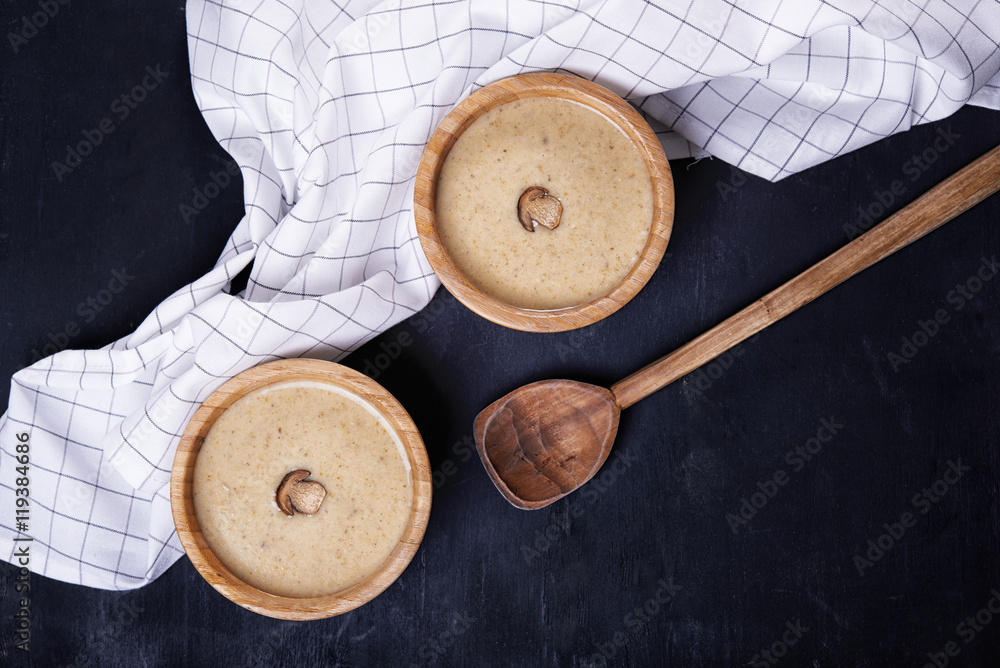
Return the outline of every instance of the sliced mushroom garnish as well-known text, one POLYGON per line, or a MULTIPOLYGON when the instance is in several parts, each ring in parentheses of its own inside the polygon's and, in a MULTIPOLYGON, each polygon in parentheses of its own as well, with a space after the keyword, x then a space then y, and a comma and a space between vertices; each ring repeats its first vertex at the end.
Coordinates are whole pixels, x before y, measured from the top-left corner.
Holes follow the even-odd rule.
POLYGON ((311 473, 307 470, 299 469, 290 472, 284 476, 276 491, 276 502, 281 511, 291 517, 296 511, 308 515, 316 514, 327 492, 323 485, 317 481, 306 480, 311 473))
POLYGON ((292 486, 290 494, 292 506, 297 511, 307 515, 312 515, 317 512, 326 495, 326 491, 323 485, 317 481, 309 480, 299 482, 292 486))
POLYGON ((561 220, 562 210, 562 205, 559 199, 549 193, 548 189, 538 186, 533 186, 526 189, 519 198, 518 205, 518 218, 523 227, 529 232, 533 232, 536 224, 552 230, 558 226, 561 220))

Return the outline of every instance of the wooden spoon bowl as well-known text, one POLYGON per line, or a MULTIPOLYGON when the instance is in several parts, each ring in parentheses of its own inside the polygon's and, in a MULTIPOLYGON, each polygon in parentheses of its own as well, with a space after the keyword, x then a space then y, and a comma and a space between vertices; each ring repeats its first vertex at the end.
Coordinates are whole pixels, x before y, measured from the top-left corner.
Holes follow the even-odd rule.
POLYGON ((594 385, 568 380, 547 380, 530 384, 506 395, 483 410, 474 422, 474 434, 478 452, 491 479, 508 501, 524 509, 536 509, 556 501, 588 481, 602 466, 610 453, 617 430, 621 410, 609 390, 594 385))
POLYGON ((396 399, 382 387, 363 374, 338 364, 317 360, 298 359, 273 362, 249 369, 226 382, 205 401, 190 421, 181 439, 173 464, 170 487, 172 513, 178 536, 191 562, 212 587, 242 607, 267 616, 288 620, 320 619, 347 612, 371 600, 388 587, 405 569, 418 549, 429 519, 432 491, 430 465, 425 447, 413 421, 396 399), (401 538, 390 555, 378 569, 359 583, 337 592, 321 596, 302 598, 275 595, 248 584, 232 573, 219 559, 207 543, 199 526, 193 499, 193 477, 198 454, 211 427, 225 410, 242 397, 268 385, 302 380, 330 384, 355 396, 374 409, 399 439, 409 460, 413 493, 410 515, 401 538))
POLYGON ((480 315, 501 325, 529 332, 553 332, 570 330, 591 324, 615 312, 635 296, 653 274, 662 258, 671 233, 674 209, 673 184, 669 165, 656 135, 633 107, 612 92, 590 81, 568 74, 538 73, 520 75, 493 83, 472 94, 449 113, 432 136, 424 152, 416 177, 414 209, 419 240, 431 266, 445 287, 463 304, 480 315), (553 310, 535 310, 507 304, 485 293, 471 283, 456 266, 442 240, 437 226, 436 205, 438 182, 444 162, 459 136, 478 118, 492 109, 516 100, 534 97, 559 98, 579 103, 601 114, 621 129, 641 155, 647 170, 653 192, 653 217, 647 240, 636 262, 626 276, 606 294, 585 304, 553 310))

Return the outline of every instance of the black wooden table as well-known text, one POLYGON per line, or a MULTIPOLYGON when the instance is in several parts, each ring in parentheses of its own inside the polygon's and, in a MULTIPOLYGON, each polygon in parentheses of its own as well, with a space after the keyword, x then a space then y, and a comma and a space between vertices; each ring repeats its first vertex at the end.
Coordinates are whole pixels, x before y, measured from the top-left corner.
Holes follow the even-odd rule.
MULTIPOLYGON (((430 523, 421 548, 399 580, 373 602, 341 617, 306 623, 280 622, 242 610, 211 589, 184 558, 150 586, 127 593, 99 591, 31 576, 31 653, 14 650, 15 568, 0 564, 0 663, 7 665, 473 665, 477 666, 708 665, 794 666, 995 665, 1000 653, 1000 589, 997 479, 1000 432, 1000 279, 994 281, 1000 246, 1000 198, 988 201, 624 413, 616 447, 604 470, 583 490, 542 511, 517 511, 493 488, 471 445, 471 421, 482 407, 522 383, 555 376, 609 384, 692 338, 796 274, 1000 142, 1000 114, 967 107, 953 117, 906 132, 773 185, 712 160, 675 162, 676 219, 667 257, 636 300, 601 323, 567 334, 534 335, 507 330, 479 318, 442 290, 427 309, 354 352, 344 363, 373 375, 408 408, 425 438, 434 471, 435 493, 430 523)), ((0 402, 6 407, 8 380, 16 370, 57 349, 98 347, 131 332, 158 302, 211 267, 243 210, 238 184, 196 203, 199 191, 228 160, 203 123, 190 91, 181 5, 106 8, 56 3, 59 10, 28 38, 5 42, 0 117, 0 402), (66 150, 86 133, 102 140, 89 155, 75 158, 66 150)), ((39 3, 17 0, 5 7, 5 28, 21 31, 39 3)))

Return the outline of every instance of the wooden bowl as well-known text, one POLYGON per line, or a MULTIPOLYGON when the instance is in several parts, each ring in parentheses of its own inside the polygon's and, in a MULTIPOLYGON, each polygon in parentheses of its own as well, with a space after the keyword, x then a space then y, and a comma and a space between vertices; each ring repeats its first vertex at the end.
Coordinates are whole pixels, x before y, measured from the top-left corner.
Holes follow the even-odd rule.
POLYGON ((417 172, 414 201, 417 232, 423 249, 433 269, 445 287, 468 308, 491 321, 515 329, 533 332, 552 332, 572 330, 595 322, 615 312, 639 292, 655 271, 664 253, 672 227, 674 204, 673 186, 670 168, 660 143, 652 130, 633 107, 612 92, 590 81, 568 74, 538 73, 520 75, 493 83, 472 94, 449 113, 432 136, 425 150, 417 172), (647 241, 637 261, 628 274, 606 294, 590 302, 571 307, 549 310, 536 310, 512 306, 486 294, 471 283, 456 266, 442 242, 436 219, 437 184, 445 159, 460 135, 477 119, 490 110, 513 101, 532 97, 553 97, 580 103, 598 112, 618 126, 632 142, 644 161, 651 181, 653 197, 653 219, 647 241))
POLYGON ((406 568, 419 546, 428 522, 432 491, 430 467, 426 449, 413 421, 396 399, 377 383, 361 373, 335 363, 316 360, 299 359, 273 362, 249 369, 226 382, 205 401, 192 418, 181 439, 173 464, 170 486, 172 513, 178 536, 189 558, 201 575, 219 592, 242 607, 267 616, 288 620, 320 619, 347 612, 369 601, 386 589, 406 568), (333 385, 363 400, 385 419, 399 438, 408 456, 411 469, 413 496, 409 519, 398 544, 380 568, 359 583, 332 594, 309 598, 295 598, 270 594, 247 583, 236 576, 216 557, 200 530, 194 507, 192 487, 196 460, 205 438, 218 417, 238 399, 267 385, 298 380, 310 380, 333 385))

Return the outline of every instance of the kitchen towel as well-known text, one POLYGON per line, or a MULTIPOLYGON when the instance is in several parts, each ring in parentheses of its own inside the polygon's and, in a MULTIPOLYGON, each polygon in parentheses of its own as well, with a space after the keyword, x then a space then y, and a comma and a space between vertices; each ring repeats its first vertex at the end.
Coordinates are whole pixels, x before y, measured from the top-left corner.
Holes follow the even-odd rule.
POLYGON ((182 555, 169 509, 168 477, 178 438, 198 404, 226 379, 261 362, 290 357, 338 358, 425 306, 438 286, 416 240, 411 204, 414 176, 425 143, 446 113, 467 94, 494 80, 528 71, 567 71, 598 82, 631 101, 651 121, 671 158, 711 155, 773 181, 912 126, 945 117, 967 103, 1000 108, 1000 6, 993 0, 790 0, 680 0, 652 2, 633 0, 387 0, 188 0, 188 44, 194 94, 209 127, 242 169, 246 210, 212 271, 165 299, 133 334, 97 351, 62 351, 15 374, 0 434, 0 556, 17 565, 18 550, 31 538, 31 569, 49 577, 99 588, 130 589, 150 582, 182 555), (233 276, 252 265, 249 284, 238 296, 227 292, 233 276), (15 469, 29 460, 30 493, 25 493, 15 469))

